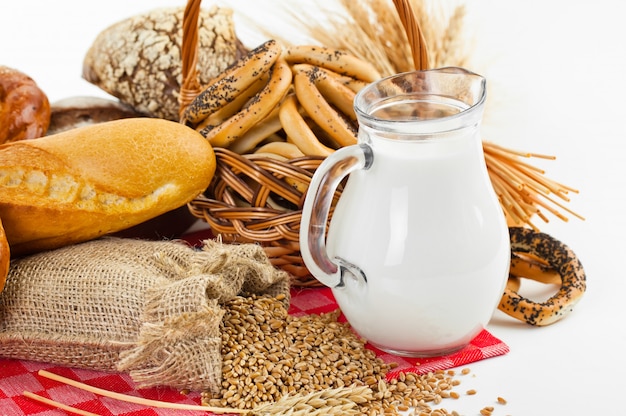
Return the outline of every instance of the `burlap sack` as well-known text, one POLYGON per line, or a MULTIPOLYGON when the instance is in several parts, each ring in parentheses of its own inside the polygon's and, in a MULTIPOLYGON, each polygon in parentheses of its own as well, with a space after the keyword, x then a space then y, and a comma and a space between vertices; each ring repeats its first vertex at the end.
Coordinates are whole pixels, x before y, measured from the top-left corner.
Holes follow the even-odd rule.
POLYGON ((253 244, 232 245, 206 240, 202 249, 195 249, 182 242, 164 241, 147 241, 119 238, 105 238, 13 260, 4 290, 0 296, 0 356, 46 362, 68 366, 101 370, 128 372, 140 387, 164 385, 182 389, 218 392, 221 379, 221 338, 219 329, 224 311, 221 304, 237 295, 252 294, 287 295, 284 302, 289 303, 289 279, 285 273, 273 267, 261 247, 253 244))

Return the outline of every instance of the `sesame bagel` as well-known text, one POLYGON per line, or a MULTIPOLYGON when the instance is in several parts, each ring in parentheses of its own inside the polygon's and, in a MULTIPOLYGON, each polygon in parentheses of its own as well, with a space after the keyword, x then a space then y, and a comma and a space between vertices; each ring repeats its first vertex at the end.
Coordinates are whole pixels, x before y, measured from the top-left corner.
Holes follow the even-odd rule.
MULTIPOLYGON (((582 297, 586 289, 586 276, 582 265, 573 251, 566 245, 547 234, 522 227, 509 227, 512 256, 513 259, 525 256, 516 256, 516 253, 526 254, 546 263, 541 269, 541 273, 517 276, 512 275, 510 281, 505 290, 498 308, 503 312, 514 318, 535 326, 546 326, 558 321, 570 313, 575 305, 582 297), (515 280, 521 277, 527 277, 541 282, 541 276, 551 275, 555 271, 560 277, 560 287, 556 293, 544 302, 535 302, 522 296, 517 292, 519 286, 515 280)), ((543 283, 550 283, 552 279, 543 281, 543 283)))

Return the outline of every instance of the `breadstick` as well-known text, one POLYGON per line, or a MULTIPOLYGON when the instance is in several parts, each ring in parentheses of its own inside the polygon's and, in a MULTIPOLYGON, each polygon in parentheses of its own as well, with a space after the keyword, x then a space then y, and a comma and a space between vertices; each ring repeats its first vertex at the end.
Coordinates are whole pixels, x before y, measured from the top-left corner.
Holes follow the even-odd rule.
POLYGON ((297 100, 295 94, 289 94, 282 102, 279 109, 279 116, 281 124, 290 141, 297 145, 305 155, 328 156, 334 152, 334 150, 324 145, 319 141, 306 122, 298 110, 297 100))
POLYGON ((310 45, 301 45, 288 48, 283 52, 283 56, 289 64, 305 63, 310 64, 328 69, 342 75, 346 75, 367 82, 372 82, 381 78, 380 74, 373 65, 355 56, 340 50, 327 47, 310 45))
POLYGON ((274 40, 268 40, 253 50, 226 70, 205 88, 189 105, 183 113, 182 120, 194 124, 199 123, 209 115, 221 108, 250 86, 258 79, 268 72, 281 55, 282 47, 274 40))

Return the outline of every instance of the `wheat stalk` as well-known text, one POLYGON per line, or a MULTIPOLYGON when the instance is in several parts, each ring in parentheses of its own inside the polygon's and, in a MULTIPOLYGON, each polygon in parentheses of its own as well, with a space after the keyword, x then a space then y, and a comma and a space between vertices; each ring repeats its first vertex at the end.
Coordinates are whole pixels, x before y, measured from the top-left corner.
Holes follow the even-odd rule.
MULTIPOLYGON (((307 2, 289 2, 286 8, 291 19, 317 43, 341 49, 373 64, 383 76, 414 70, 426 59, 430 68, 450 66, 468 67, 472 51, 465 23, 467 11, 465 5, 461 3, 445 10, 440 1, 417 0, 339 0, 344 12, 339 14, 336 10, 321 10, 327 14, 327 19, 308 19, 307 2), (411 25, 417 25, 422 36, 411 35, 411 25), (418 54, 422 59, 410 59, 418 54), (407 14, 411 8, 414 16, 407 14)), ((560 210, 582 219, 580 215, 566 208, 560 201, 569 202, 568 192, 579 192, 545 177, 546 173, 521 160, 525 158, 555 159, 553 157, 508 149, 487 141, 482 142, 490 178, 504 210, 510 225, 527 225, 538 230, 531 220, 535 215, 545 222, 549 221, 542 208, 563 221, 569 220, 560 210)), ((289 39, 283 39, 251 17, 251 24, 267 35, 290 45, 289 39)))
POLYGON ((356 415, 360 413, 358 405, 374 400, 374 396, 372 390, 366 386, 350 385, 352 386, 330 389, 326 389, 306 394, 287 395, 275 402, 259 406, 252 410, 255 415, 289 415, 296 416, 319 415, 356 415))
MULTIPOLYGON (((43 377, 63 383, 82 390, 121 401, 143 405, 149 407, 210 412, 222 414, 226 413, 262 416, 282 415, 303 416, 343 415, 348 416, 359 414, 358 406, 375 399, 373 392, 369 387, 354 385, 331 389, 326 389, 306 394, 286 395, 277 401, 259 405, 253 409, 243 409, 174 403, 143 398, 110 391, 85 384, 45 370, 41 370, 37 373, 43 377)), ((92 414, 25 391, 23 394, 27 397, 67 411, 76 414, 86 416, 95 416, 92 414)))
MULTIPOLYGON (((342 0, 342 4, 351 18, 347 20, 350 24, 336 24, 333 31, 314 22, 301 20, 299 24, 308 29, 311 36, 326 45, 341 48, 378 66, 382 75, 389 75, 411 69, 425 69, 422 60, 426 59, 430 67, 458 66, 463 67, 468 66, 471 50, 464 25, 467 10, 463 4, 453 7, 451 14, 447 15, 442 11, 442 7, 430 7, 426 0, 393 0, 396 11, 388 0, 360 0, 356 1, 342 0), (412 31, 415 24, 421 32, 417 37, 412 31), (377 51, 369 56, 362 50, 377 51), (429 44, 426 58, 426 47, 423 43, 429 44), (421 55, 422 59, 416 59, 415 55, 421 55), (413 62, 407 57, 414 56, 413 62), (408 15, 412 9, 413 16, 408 15)), ((499 198, 510 225, 527 225, 535 229, 540 229, 531 220, 535 215, 545 222, 550 222, 543 209, 561 220, 568 221, 562 210, 580 219, 585 219, 563 205, 559 200, 569 202, 568 193, 578 191, 545 177, 545 173, 521 159, 530 158, 556 159, 552 156, 540 155, 508 149, 483 140, 485 159, 492 184, 499 198)))

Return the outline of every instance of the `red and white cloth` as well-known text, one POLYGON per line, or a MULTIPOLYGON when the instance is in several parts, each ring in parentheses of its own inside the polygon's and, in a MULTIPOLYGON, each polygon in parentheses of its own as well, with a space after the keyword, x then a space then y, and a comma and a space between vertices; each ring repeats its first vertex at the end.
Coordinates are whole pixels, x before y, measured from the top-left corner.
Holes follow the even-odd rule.
MULTIPOLYGON (((22 395, 25 390, 72 407, 104 416, 125 416, 198 415, 197 411, 172 410, 151 408, 100 396, 39 376, 38 371, 43 369, 99 388, 140 397, 174 403, 200 404, 200 393, 182 394, 174 389, 164 387, 144 389, 137 389, 129 375, 121 373, 108 373, 79 369, 61 367, 47 363, 4 359, 0 359, 0 416, 23 416, 27 415, 48 416, 66 415, 67 413, 30 399, 22 395)), ((394 377, 400 370, 421 373, 458 367, 474 362, 508 353, 508 346, 484 329, 466 348, 450 355, 424 359, 413 359, 394 356, 371 347, 384 361, 399 364, 387 377, 394 377)), ((324 287, 318 288, 293 288, 290 313, 294 315, 317 314, 334 311, 338 308, 331 290, 324 287)), ((194 242, 199 235, 189 236, 190 242, 194 242)))
MULTIPOLYGON (((0 359, 0 416, 22 416, 26 415, 49 416, 66 415, 66 412, 41 404, 22 395, 25 390, 70 406, 104 416, 152 416, 173 415, 173 410, 149 408, 139 405, 103 397, 54 381, 38 376, 38 371, 42 369, 107 390, 152 399, 177 403, 200 404, 200 395, 196 393, 184 395, 173 389, 163 387, 144 389, 137 389, 128 374, 109 373, 61 367, 45 363, 4 359, 0 359)), ((506 354, 509 350, 506 344, 492 335, 484 329, 467 347, 460 351, 450 355, 425 359, 412 359, 394 356, 375 349, 377 355, 387 362, 395 362, 399 365, 388 376, 392 377, 400 371, 410 371, 420 373, 457 367, 488 358, 506 354)), ((308 288, 304 289, 293 289, 290 313, 298 315, 307 314, 318 314, 335 310, 337 305, 330 289, 324 288, 308 288)), ((198 412, 177 410, 174 415, 198 415, 198 412)))

